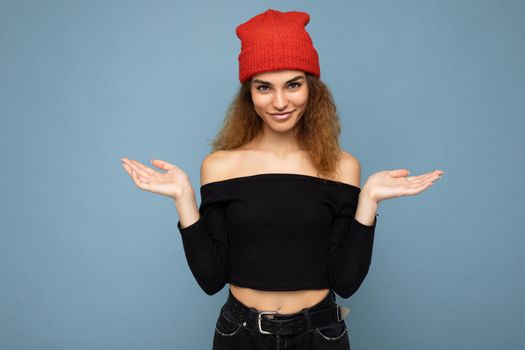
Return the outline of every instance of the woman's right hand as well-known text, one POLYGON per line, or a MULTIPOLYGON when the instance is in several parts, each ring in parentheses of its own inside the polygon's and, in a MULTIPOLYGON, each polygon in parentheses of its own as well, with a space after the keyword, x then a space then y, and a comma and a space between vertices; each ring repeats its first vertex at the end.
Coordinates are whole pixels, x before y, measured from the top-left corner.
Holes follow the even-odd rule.
POLYGON ((127 158, 121 158, 122 164, 125 169, 135 183, 140 189, 163 195, 172 198, 176 201, 186 195, 194 193, 191 183, 188 176, 183 170, 176 166, 167 162, 160 160, 152 160, 151 163, 158 168, 166 171, 165 173, 159 172, 135 160, 131 160, 127 158))

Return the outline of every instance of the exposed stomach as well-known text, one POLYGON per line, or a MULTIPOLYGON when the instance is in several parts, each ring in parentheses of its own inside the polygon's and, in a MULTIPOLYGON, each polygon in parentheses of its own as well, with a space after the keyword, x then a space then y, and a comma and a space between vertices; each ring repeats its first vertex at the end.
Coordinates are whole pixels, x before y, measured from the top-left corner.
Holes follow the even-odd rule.
POLYGON ((322 301, 329 293, 330 289, 307 290, 291 291, 264 291, 247 288, 230 284, 230 290, 234 297, 245 305, 256 309, 259 311, 276 311, 280 314, 290 314, 298 312, 310 307, 322 301))

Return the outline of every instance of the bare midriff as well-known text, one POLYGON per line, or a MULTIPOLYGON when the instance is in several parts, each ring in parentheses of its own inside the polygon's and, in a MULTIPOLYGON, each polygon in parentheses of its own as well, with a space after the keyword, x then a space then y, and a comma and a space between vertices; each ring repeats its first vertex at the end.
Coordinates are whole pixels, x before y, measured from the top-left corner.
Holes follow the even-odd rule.
POLYGON ((233 296, 245 305, 249 307, 257 309, 259 311, 275 311, 279 314, 284 314, 282 315, 297 313, 318 303, 324 299, 328 294, 330 290, 328 289, 289 291, 264 291, 241 287, 230 284, 230 290, 233 296))

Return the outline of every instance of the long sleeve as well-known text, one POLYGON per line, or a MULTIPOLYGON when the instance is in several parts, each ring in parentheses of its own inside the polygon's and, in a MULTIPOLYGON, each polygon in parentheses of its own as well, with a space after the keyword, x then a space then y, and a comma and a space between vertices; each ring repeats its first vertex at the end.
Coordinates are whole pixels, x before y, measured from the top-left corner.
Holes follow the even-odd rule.
POLYGON ((357 194, 350 199, 346 201, 341 207, 335 218, 333 230, 330 243, 329 254, 329 278, 332 289, 343 298, 348 298, 358 290, 368 273, 372 257, 374 236, 378 213, 377 213, 371 226, 365 225, 354 219, 357 206, 357 194))
POLYGON ((228 279, 230 268, 228 252, 228 241, 227 228, 225 214, 225 204, 204 197, 198 210, 201 215, 199 220, 189 226, 182 228, 179 220, 177 224, 182 240, 186 258, 191 271, 198 284, 208 295, 212 295, 222 290, 228 279))

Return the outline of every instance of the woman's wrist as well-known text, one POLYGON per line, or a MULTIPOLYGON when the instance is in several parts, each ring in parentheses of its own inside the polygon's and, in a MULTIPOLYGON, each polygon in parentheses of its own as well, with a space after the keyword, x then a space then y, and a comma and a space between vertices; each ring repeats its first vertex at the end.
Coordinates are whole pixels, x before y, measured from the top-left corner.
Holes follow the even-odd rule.
POLYGON ((197 221, 200 217, 200 213, 196 202, 195 195, 192 190, 185 193, 180 197, 178 199, 174 199, 176 208, 179 216, 179 220, 182 227, 186 227, 192 224, 197 221))
POLYGON ((363 187, 363 188, 359 195, 358 205, 356 211, 355 216, 355 220, 359 222, 364 225, 372 226, 374 222, 379 203, 374 199, 370 195, 368 188, 363 187))
POLYGON ((378 201, 374 198, 371 190, 370 187, 368 187, 366 183, 365 184, 362 188, 359 195, 359 201, 365 201, 371 203, 369 204, 374 204, 375 202, 376 207, 379 203, 379 201, 378 201))

